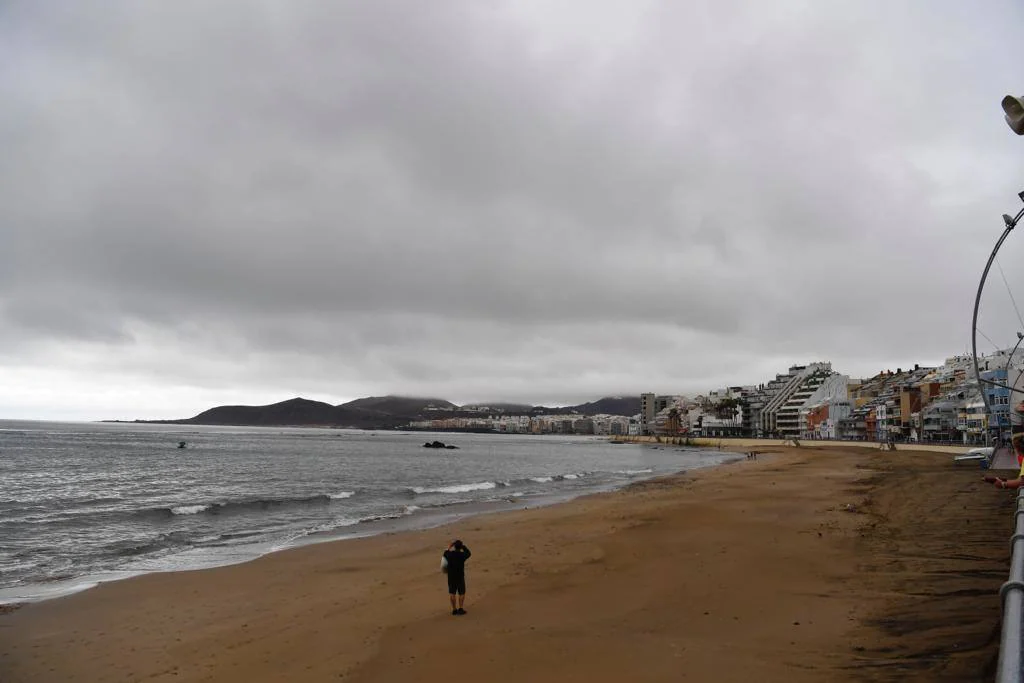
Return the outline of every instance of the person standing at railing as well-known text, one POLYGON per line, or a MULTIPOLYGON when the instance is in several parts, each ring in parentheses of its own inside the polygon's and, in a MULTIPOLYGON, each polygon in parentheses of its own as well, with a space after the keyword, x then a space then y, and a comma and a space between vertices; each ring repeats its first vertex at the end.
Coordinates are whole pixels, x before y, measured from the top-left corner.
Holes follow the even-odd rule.
POLYGON ((984 476, 983 481, 994 484, 997 488, 1004 489, 1019 489, 1024 483, 1024 432, 1018 432, 1011 437, 1011 444, 1017 457, 1018 464, 1020 471, 1016 479, 1009 480, 994 476, 984 476))

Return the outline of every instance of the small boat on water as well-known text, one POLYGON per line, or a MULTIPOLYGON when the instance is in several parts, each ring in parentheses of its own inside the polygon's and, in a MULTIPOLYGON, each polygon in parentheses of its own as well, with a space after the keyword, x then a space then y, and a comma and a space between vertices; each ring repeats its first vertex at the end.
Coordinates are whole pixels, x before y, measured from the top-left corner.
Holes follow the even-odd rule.
POLYGON ((187 447, 187 442, 185 441, 180 441, 177 446, 179 449, 183 449, 187 447))

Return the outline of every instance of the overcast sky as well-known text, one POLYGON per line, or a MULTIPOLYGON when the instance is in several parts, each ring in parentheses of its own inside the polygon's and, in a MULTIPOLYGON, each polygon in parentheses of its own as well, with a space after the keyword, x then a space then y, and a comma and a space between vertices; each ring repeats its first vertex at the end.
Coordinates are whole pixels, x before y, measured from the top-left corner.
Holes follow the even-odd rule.
MULTIPOLYGON (((985 260, 1024 187, 1024 143, 1002 121, 1001 97, 1024 92, 1024 6, 1014 0, 830 2, 576 0, 307 2, 303 1, 45 2, 0 1, 0 418, 85 419, 179 418, 219 404, 266 404, 298 396, 338 403, 366 395, 438 396, 457 402, 508 400, 555 405, 644 391, 684 393, 766 381, 792 364, 824 360, 853 376, 937 361, 970 348, 972 300, 985 260)), ((1012 345, 1023 324, 1008 293, 1024 304, 1024 233, 1008 241, 983 297, 981 350, 1012 345)))

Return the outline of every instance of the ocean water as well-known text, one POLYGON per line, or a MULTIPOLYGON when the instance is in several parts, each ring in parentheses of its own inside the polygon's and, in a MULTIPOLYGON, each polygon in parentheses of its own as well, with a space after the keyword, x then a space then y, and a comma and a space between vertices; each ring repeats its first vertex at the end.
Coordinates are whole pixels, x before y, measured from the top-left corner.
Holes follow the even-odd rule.
POLYGON ((546 504, 664 474, 719 464, 738 456, 722 452, 616 444, 594 437, 372 432, 327 429, 212 427, 91 423, 0 422, 0 603, 35 600, 69 593, 101 582, 156 571, 186 570, 240 562, 299 544, 367 535, 400 528, 428 527, 482 512, 546 504), (436 439, 459 446, 458 450, 423 449, 423 442, 436 439))

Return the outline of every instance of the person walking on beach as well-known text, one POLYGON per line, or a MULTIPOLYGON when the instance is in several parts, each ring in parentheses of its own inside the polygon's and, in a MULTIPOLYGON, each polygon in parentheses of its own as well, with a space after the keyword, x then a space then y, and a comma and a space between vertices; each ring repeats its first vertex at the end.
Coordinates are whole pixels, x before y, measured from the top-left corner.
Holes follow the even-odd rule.
POLYGON ((465 562, 472 556, 469 548, 460 540, 454 540, 443 554, 443 556, 447 563, 447 575, 450 600, 453 615, 462 615, 466 614, 464 607, 466 589, 465 572, 465 562))

